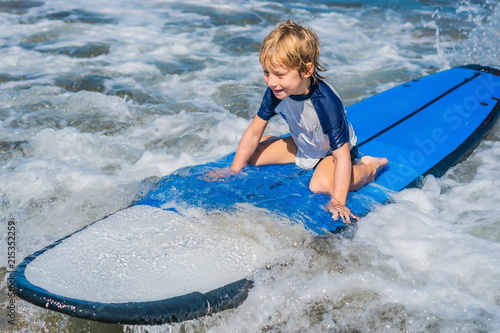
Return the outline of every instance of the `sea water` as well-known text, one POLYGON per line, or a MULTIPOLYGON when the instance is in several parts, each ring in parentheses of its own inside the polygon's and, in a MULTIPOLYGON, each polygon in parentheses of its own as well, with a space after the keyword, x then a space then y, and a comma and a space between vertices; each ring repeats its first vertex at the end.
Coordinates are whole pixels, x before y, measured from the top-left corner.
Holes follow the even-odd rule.
MULTIPOLYGON (((181 167, 213 161, 235 150, 241 135, 254 117, 265 88, 257 53, 262 40, 280 20, 291 19, 305 23, 315 30, 322 42, 321 59, 328 69, 328 82, 334 85, 348 105, 401 83, 445 69, 473 63, 500 68, 500 8, 496 1, 327 1, 224 1, 29 0, 0 2, 0 248, 1 304, 0 331, 25 332, 462 332, 492 332, 500 330, 500 127, 499 123, 469 158, 440 178, 428 177, 421 188, 405 190, 393 196, 393 202, 377 209, 359 221, 353 237, 315 237, 297 226, 287 228, 283 221, 243 204, 236 215, 214 214, 212 223, 225 223, 254 236, 274 257, 267 268, 254 271, 254 286, 245 302, 236 309, 180 324, 150 327, 108 325, 74 318, 31 305, 9 293, 8 272, 25 257, 60 238, 122 208, 141 195, 151 183, 181 167)), ((274 118, 267 129, 270 134, 287 132, 284 122, 274 118)))

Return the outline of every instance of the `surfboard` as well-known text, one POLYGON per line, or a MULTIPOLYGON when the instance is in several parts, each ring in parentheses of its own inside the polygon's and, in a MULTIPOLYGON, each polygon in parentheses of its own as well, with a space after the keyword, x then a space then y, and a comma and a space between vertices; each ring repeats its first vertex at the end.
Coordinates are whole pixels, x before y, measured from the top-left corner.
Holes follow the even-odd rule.
MULTIPOLYGON (((204 165, 185 167, 159 180, 150 191, 127 208, 98 221, 25 258, 11 275, 11 279, 15 278, 17 295, 36 305, 73 316, 110 323, 151 325, 178 322, 212 314, 242 304, 252 286, 251 275, 272 259, 267 257, 268 249, 250 234, 233 231, 227 225, 209 222, 212 216, 241 214, 242 205, 251 205, 292 225, 301 224, 314 235, 329 232, 345 232, 343 222, 333 219, 324 208, 329 200, 328 195, 312 194, 307 187, 313 172, 301 169, 292 164, 249 167, 223 181, 207 182, 204 177, 211 169, 230 166, 234 153, 219 160, 204 165)), ((467 157, 489 130, 499 115, 500 105, 500 71, 489 67, 472 65, 451 69, 408 82, 347 107, 347 115, 356 132, 360 154, 386 157, 391 161, 372 183, 349 195, 347 205, 355 215, 364 216, 377 205, 389 202, 392 192, 418 185, 423 175, 441 176, 452 166, 467 157)))

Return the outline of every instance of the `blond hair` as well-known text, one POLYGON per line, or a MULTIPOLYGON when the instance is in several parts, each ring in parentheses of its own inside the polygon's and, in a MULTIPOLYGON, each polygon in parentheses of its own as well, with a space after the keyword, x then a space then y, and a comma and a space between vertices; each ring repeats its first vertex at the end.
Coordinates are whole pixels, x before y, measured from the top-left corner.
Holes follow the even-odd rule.
POLYGON ((280 22, 278 25, 262 42, 259 60, 264 67, 280 65, 292 69, 297 69, 300 74, 308 72, 307 63, 313 63, 313 70, 312 76, 315 82, 317 78, 326 78, 318 74, 325 71, 324 67, 319 63, 320 47, 320 43, 317 35, 310 29, 299 25, 290 20, 280 22))

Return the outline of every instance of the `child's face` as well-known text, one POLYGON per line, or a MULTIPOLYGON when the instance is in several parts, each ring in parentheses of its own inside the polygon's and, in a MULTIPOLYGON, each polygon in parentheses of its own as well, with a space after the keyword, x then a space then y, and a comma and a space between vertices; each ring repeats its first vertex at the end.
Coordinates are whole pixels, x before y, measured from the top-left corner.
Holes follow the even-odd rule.
POLYGON ((304 95, 309 92, 310 82, 310 73, 302 73, 302 76, 297 69, 292 69, 279 65, 271 65, 263 66, 264 72, 264 80, 268 86, 273 92, 276 97, 281 100, 292 95, 304 95))

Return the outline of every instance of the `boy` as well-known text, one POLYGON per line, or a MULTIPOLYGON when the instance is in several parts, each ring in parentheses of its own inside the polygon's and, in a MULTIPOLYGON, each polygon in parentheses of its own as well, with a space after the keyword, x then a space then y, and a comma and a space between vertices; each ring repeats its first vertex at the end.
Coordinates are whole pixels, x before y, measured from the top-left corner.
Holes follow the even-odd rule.
MULTIPOLYGON (((318 37, 314 32, 289 20, 281 23, 265 38, 261 46, 260 61, 264 70, 264 80, 268 86, 259 111, 241 139, 229 173, 237 173, 248 164, 259 166, 267 164, 294 163, 303 168, 315 168, 309 187, 313 193, 328 193, 332 197, 326 208, 331 212, 334 219, 341 217, 345 223, 357 219, 345 205, 348 192, 357 190, 374 179, 377 172, 388 163, 387 159, 365 156, 361 158, 360 163, 352 164, 357 156, 356 139, 352 127, 346 118, 344 107, 336 91, 322 79, 318 72, 326 71, 318 62, 320 50, 318 37), (262 135, 269 121, 275 114, 279 114, 287 121, 292 136, 278 138, 262 135)), ((208 179, 214 180, 225 175, 221 171, 209 174, 208 179)))

